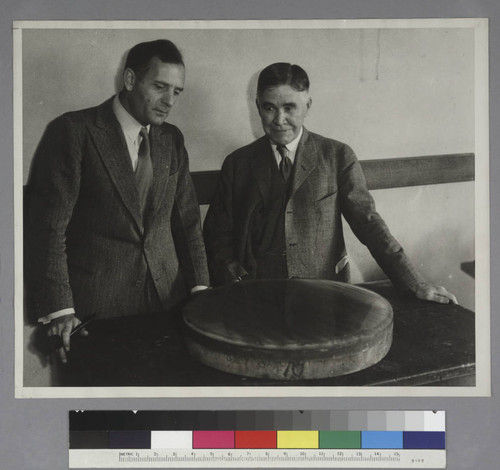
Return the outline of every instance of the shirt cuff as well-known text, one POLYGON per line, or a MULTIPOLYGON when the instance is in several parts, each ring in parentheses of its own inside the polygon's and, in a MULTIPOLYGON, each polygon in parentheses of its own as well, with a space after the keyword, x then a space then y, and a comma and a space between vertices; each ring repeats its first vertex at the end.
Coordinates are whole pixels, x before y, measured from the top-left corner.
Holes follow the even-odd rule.
POLYGON ((198 285, 191 288, 190 293, 192 294, 199 291, 203 290, 208 289, 208 286, 202 285, 198 285))
POLYGON ((70 314, 75 314, 75 312, 73 308, 67 308, 49 314, 45 316, 38 319, 38 322, 41 323, 45 324, 49 323, 53 320, 62 316, 70 314))

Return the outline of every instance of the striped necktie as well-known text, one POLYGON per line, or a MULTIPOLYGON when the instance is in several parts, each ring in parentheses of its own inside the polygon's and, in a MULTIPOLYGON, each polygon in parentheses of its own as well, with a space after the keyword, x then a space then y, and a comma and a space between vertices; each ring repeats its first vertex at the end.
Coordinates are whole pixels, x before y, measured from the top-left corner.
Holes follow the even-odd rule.
POLYGON ((291 173, 292 167, 292 163, 288 155, 288 149, 283 145, 277 145, 277 150, 282 158, 279 165, 280 172, 285 182, 287 182, 291 173))

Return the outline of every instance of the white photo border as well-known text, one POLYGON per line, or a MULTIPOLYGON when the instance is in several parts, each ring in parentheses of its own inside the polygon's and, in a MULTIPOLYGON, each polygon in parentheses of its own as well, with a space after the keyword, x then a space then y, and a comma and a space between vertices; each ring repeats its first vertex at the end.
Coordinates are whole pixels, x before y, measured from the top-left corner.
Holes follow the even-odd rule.
POLYGON ((15 397, 22 398, 97 397, 101 398, 132 397, 151 398, 166 397, 357 397, 490 396, 490 317, 489 158, 488 22, 485 18, 460 19, 411 19, 399 20, 387 19, 353 20, 297 20, 145 21, 24 21, 14 22, 14 193, 15 255, 15 397), (22 33, 24 29, 51 29, 210 29, 250 29, 379 28, 473 28, 475 33, 474 39, 475 55, 475 227, 476 312, 482 312, 476 316, 476 385, 472 387, 294 387, 88 387, 83 388, 57 387, 23 387, 23 255, 22 251, 23 229, 22 189, 23 179, 22 52, 22 33))

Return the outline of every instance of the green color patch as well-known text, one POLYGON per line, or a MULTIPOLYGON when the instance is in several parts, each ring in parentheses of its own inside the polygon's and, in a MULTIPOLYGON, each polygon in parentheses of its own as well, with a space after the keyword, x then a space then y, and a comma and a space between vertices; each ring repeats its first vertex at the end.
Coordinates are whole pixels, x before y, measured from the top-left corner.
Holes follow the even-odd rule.
POLYGON ((320 431, 319 436, 319 448, 328 449, 361 449, 361 431, 320 431))

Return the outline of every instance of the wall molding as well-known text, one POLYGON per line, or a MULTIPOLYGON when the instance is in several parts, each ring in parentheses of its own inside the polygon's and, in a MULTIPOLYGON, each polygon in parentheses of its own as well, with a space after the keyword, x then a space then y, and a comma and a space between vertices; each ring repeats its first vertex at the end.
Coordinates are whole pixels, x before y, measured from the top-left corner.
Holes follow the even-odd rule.
MULTIPOLYGON (((460 154, 452 154, 396 158, 369 160, 360 161, 370 190, 385 189, 425 185, 474 181, 474 153, 462 153, 460 154)), ((198 199, 200 205, 210 204, 218 182, 219 170, 209 171, 191 172, 198 199)))

